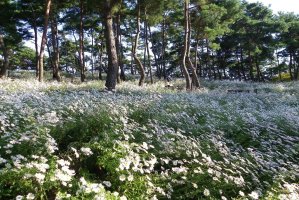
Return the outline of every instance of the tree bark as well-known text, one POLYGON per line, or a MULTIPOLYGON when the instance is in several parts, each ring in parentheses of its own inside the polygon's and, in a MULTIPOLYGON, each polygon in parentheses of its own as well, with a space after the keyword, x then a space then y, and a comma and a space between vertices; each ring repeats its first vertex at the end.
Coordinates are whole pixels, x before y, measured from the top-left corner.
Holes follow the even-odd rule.
POLYGON ((244 66, 243 50, 241 47, 240 49, 240 63, 242 70, 242 75, 245 81, 247 80, 247 79, 244 66))
POLYGON ((38 43, 38 32, 37 28, 36 19, 35 19, 33 24, 34 36, 35 52, 35 58, 36 76, 38 79, 39 73, 39 58, 38 43))
MULTIPOLYGON (((155 64, 157 72, 158 77, 160 80, 161 77, 159 64, 157 59, 157 55, 155 51, 152 49, 153 54, 154 56, 155 64)), ((153 40, 150 26, 148 26, 148 30, 149 36, 151 40, 151 41, 153 45, 153 40)))
POLYGON ((250 77, 251 81, 254 81, 253 66, 253 64, 251 52, 249 49, 249 55, 248 53, 249 59, 249 63, 250 77))
POLYGON ((289 72, 291 80, 294 80, 293 71, 292 73, 293 63, 293 56, 291 51, 290 53, 290 57, 289 68, 289 72))
POLYGON ((99 75, 98 73, 99 80, 102 80, 102 66, 103 58, 104 46, 105 45, 101 44, 99 52, 99 75))
POLYGON ((299 59, 297 55, 296 60, 294 55, 294 63, 296 64, 297 62, 297 68, 295 64, 294 69, 295 67, 294 72, 294 79, 297 80, 298 80, 299 72, 299 65, 298 61, 299 59))
POLYGON ((197 75, 198 73, 198 54, 199 40, 199 31, 196 35, 196 40, 195 49, 195 53, 194 57, 195 61, 194 65, 197 75))
POLYGON ((79 52, 80 68, 81 82, 84 82, 86 77, 85 73, 86 69, 85 69, 84 52, 84 36, 83 23, 84 11, 83 0, 80 0, 80 22, 79 39, 79 52))
POLYGON ((147 20, 147 14, 145 9, 145 40, 147 55, 148 59, 149 71, 151 84, 153 84, 153 79, 152 72, 151 61, 149 49, 148 33, 148 25, 149 27, 147 20))
POLYGON ((192 72, 192 89, 194 85, 195 90, 196 89, 200 88, 200 85, 199 80, 197 74, 196 68, 194 67, 192 61, 191 63, 190 52, 191 35, 191 22, 189 14, 189 12, 188 11, 188 15, 187 24, 188 22, 187 37, 188 37, 187 39, 188 41, 187 46, 186 59, 189 67, 192 72))
POLYGON ((0 78, 5 78, 7 73, 7 70, 9 66, 9 49, 6 48, 8 47, 6 47, 2 36, 0 34, 0 48, 2 49, 3 53, 4 62, 2 66, 1 65, 0 74, 0 78))
POLYGON ((108 70, 107 75, 106 82, 105 86, 108 91, 112 91, 115 90, 116 86, 117 77, 118 69, 118 59, 115 41, 115 38, 113 28, 112 10, 112 6, 111 6, 109 1, 107 0, 106 3, 107 9, 106 7, 105 18, 105 34, 107 50, 108 58, 108 70))
POLYGON ((118 56, 118 60, 119 64, 120 74, 118 74, 118 82, 125 81, 125 74, 124 67, 122 59, 122 37, 121 26, 121 15, 119 12, 117 16, 116 31, 116 44, 118 56))
POLYGON ((134 38, 132 32, 131 34, 131 45, 132 43, 131 52, 132 52, 131 57, 131 75, 135 75, 134 60, 134 54, 133 56, 134 48, 134 38))
POLYGON ((140 3, 141 2, 137 1, 138 2, 137 21, 137 32, 135 37, 135 41, 134 45, 133 52, 134 59, 139 69, 140 77, 139 82, 139 86, 143 86, 145 77, 145 71, 143 66, 140 60, 137 55, 137 51, 138 43, 140 32, 140 3))
POLYGON ((51 22, 51 31, 52 37, 53 55, 53 79, 57 80, 59 82, 61 81, 61 77, 59 71, 59 52, 58 37, 58 33, 57 22, 55 18, 55 16, 53 16, 53 18, 51 22))
POLYGON ((92 69, 91 67, 92 77, 92 81, 94 78, 94 28, 92 28, 91 31, 91 43, 92 41, 91 48, 91 65, 92 69))
POLYGON ((189 91, 191 90, 191 82, 189 74, 186 66, 186 62, 188 47, 188 39, 189 25, 188 21, 189 21, 188 17, 189 19, 189 0, 185 0, 184 5, 184 27, 185 33, 184 42, 184 46, 182 56, 182 70, 186 80, 186 90, 189 91))
POLYGON ((49 17, 51 6, 52 1, 51 0, 47 0, 46 9, 45 8, 44 22, 44 26, 43 33, 41 41, 40 51, 39 56, 39 74, 38 78, 39 82, 41 82, 43 81, 44 71, 43 61, 44 55, 44 51, 47 39, 47 31, 48 27, 49 17))
POLYGON ((165 14, 163 17, 162 38, 162 56, 161 54, 162 62, 162 68, 164 80, 166 80, 167 76, 166 71, 166 64, 165 60, 166 48, 166 30, 165 32, 166 27, 165 18, 165 14))

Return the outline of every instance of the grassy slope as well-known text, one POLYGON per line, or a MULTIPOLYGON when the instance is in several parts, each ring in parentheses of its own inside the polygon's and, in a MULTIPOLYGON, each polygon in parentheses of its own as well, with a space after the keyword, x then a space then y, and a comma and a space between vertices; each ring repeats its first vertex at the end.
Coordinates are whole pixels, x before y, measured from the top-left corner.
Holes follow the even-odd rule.
MULTIPOLYGON (((257 195, 261 198, 269 199, 278 198, 297 198, 299 194, 298 182, 299 122, 299 83, 277 84, 255 84, 228 82, 206 82, 204 91, 192 93, 178 92, 165 89, 162 83, 141 89, 129 83, 122 84, 116 94, 105 93, 97 89, 103 87, 102 83, 96 82, 81 85, 46 83, 41 85, 32 81, 12 81, 1 82, 0 113, 1 138, 0 143, 0 199, 9 199, 21 195, 25 197, 31 192, 37 198, 67 197, 89 199, 104 196, 109 199, 127 198, 132 199, 158 198, 187 199, 253 198, 257 195), (227 89, 257 89, 259 93, 226 94, 227 89)), ((175 86, 181 86, 181 82, 176 82, 175 86)))

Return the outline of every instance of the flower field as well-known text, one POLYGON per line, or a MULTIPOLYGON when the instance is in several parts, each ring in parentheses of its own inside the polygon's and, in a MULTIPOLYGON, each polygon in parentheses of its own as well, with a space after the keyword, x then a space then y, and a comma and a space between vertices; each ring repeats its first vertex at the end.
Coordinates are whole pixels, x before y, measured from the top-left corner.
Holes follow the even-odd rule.
MULTIPOLYGON (((299 199, 299 83, 281 83, 273 84, 226 82, 204 82, 204 90, 190 93, 178 90, 167 89, 161 82, 141 88, 132 82, 120 84, 116 93, 103 92, 104 83, 95 81, 77 85, 69 83, 39 83, 33 80, 8 80, 0 80, 0 199, 169 199, 288 199, 295 200, 299 199), (250 93, 226 93, 232 89, 248 90, 250 93)), ((183 87, 181 81, 176 81, 174 87, 183 87)))

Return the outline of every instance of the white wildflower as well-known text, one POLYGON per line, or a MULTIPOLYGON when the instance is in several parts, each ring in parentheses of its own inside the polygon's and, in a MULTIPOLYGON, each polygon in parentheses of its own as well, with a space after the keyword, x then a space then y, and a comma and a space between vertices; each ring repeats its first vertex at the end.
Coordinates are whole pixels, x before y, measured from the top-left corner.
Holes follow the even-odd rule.
POLYGON ((0 158, 0 164, 3 164, 7 162, 7 160, 1 157, 0 158))
POLYGON ((71 148, 71 149, 74 153, 76 158, 79 158, 79 154, 77 150, 78 149, 76 149, 72 147, 71 148))
POLYGON ((41 173, 37 173, 36 172, 35 177, 39 183, 42 183, 44 181, 45 177, 45 175, 41 173))
POLYGON ((210 196, 210 191, 208 189, 204 189, 204 195, 206 196, 210 196))
POLYGON ((192 186, 197 189, 198 187, 199 186, 195 183, 192 183, 192 186))
POLYGON ((112 185, 110 181, 103 181, 103 184, 107 186, 107 187, 111 187, 111 185, 112 185))
POLYGON ((243 191, 239 191, 239 195, 243 197, 245 196, 244 192, 243 191))
POLYGON ((93 153, 90 148, 86 147, 87 148, 83 147, 80 149, 83 154, 87 156, 89 156, 93 154, 93 153))
POLYGON ((23 198, 23 196, 19 195, 17 197, 16 195, 16 200, 22 200, 23 198))
POLYGON ((257 191, 253 191, 248 195, 253 199, 258 199, 259 197, 259 195, 257 191))
POLYGON ((126 180, 126 176, 124 175, 120 175, 119 179, 121 180, 119 181, 125 181, 126 180))
POLYGON ((131 180, 132 182, 134 178, 133 175, 129 175, 127 178, 127 180, 131 182, 131 180))
POLYGON ((119 193, 115 191, 114 193, 113 191, 113 195, 116 197, 119 196, 119 193))
POLYGON ((121 195, 120 200, 127 200, 127 197, 126 196, 122 196, 121 195))
POLYGON ((26 197, 27 200, 33 200, 35 197, 35 195, 31 193, 28 193, 26 197))

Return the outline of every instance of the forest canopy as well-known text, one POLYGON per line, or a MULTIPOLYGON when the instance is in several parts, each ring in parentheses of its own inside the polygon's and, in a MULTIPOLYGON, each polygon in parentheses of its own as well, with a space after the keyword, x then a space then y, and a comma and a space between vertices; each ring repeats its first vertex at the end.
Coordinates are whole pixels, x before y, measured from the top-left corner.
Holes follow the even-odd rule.
POLYGON ((91 0, 48 0, 44 1, 34 0, 2 0, 0 4, 0 77, 6 77, 9 70, 35 70, 38 81, 43 81, 44 70, 53 72, 53 79, 61 82, 61 76, 79 76, 83 83, 88 77, 106 79, 106 89, 114 90, 117 82, 126 80, 127 76, 139 77, 139 85, 142 86, 144 82, 152 82, 155 78, 167 80, 174 77, 185 77, 187 90, 200 87, 199 79, 220 80, 224 79, 261 81, 276 80, 298 80, 299 19, 298 14, 281 12, 275 15, 270 8, 260 3, 250 3, 238 0, 187 0, 183 1, 175 0, 158 1, 154 0, 103 0, 99 1, 91 0), (31 44, 32 49, 26 48, 23 44, 31 44))

